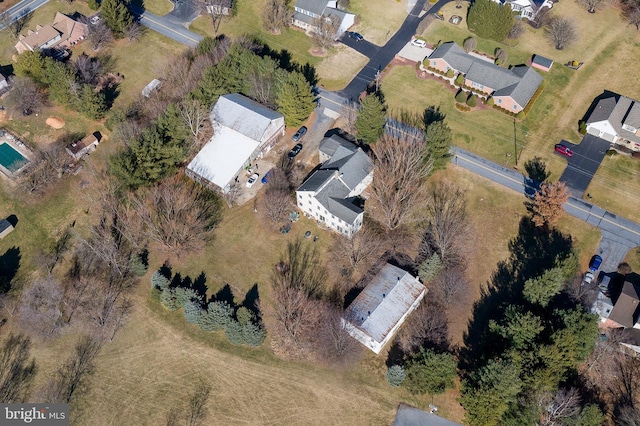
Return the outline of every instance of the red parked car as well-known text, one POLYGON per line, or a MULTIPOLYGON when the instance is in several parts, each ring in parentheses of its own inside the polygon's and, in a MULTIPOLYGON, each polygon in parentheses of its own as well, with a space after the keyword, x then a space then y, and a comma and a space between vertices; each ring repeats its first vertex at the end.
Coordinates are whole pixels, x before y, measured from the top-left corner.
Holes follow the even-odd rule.
POLYGON ((556 144, 555 147, 555 151, 566 156, 571 157, 573 156, 573 151, 569 148, 561 144, 556 144))

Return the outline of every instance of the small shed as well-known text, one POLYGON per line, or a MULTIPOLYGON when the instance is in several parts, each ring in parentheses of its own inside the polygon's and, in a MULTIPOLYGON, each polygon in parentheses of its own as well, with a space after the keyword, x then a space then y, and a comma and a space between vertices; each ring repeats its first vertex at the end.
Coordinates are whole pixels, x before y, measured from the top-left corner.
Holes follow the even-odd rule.
POLYGON ((411 312, 416 309, 428 290, 414 277, 406 271, 391 264, 387 263, 382 269, 356 298, 346 310, 343 322, 348 333, 357 340, 378 355, 383 347, 388 343, 411 312))
POLYGON ((153 79, 148 85, 143 88, 142 93, 143 96, 149 98, 153 93, 155 91, 160 89, 162 82, 158 79, 153 79))
POLYGON ((531 65, 534 68, 536 68, 546 72, 549 72, 553 64, 552 60, 542 56, 538 55, 534 55, 532 58, 531 65))
POLYGON ((98 138, 93 134, 85 136, 82 140, 69 144, 66 148, 67 153, 72 156, 75 160, 79 160, 83 156, 92 152, 95 150, 99 143, 98 138))
POLYGON ((2 239, 14 230, 14 229, 13 225, 6 219, 4 219, 0 221, 0 239, 2 239))

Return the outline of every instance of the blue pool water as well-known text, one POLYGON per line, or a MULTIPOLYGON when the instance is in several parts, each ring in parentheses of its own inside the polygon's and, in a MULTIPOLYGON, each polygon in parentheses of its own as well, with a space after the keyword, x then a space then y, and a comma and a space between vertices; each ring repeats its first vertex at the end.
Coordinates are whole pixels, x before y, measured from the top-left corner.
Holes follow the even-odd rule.
POLYGON ((5 142, 0 143, 0 164, 10 171, 10 172, 14 172, 20 169, 28 160, 24 157, 10 145, 5 142))

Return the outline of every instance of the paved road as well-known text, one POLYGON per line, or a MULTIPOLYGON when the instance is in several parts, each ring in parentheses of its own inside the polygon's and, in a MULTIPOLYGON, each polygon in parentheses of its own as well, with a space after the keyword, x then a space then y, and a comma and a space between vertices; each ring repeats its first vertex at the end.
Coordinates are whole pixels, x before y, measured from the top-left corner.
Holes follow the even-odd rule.
MULTIPOLYGON (((631 221, 611 213, 593 204, 572 196, 564 206, 568 213, 601 229, 608 240, 632 248, 640 245, 640 224, 631 221)), ((528 179, 520 173, 483 158, 457 147, 453 149, 454 153, 453 162, 462 167, 520 193, 525 194, 528 179)))
MULTIPOLYGON (((14 5, 8 9, 8 16, 11 23, 23 16, 35 10, 48 2, 48 0, 24 0, 14 5)), ((4 29, 7 25, 4 23, 0 23, 0 30, 4 29)))
MULTIPOLYGON (((422 19, 419 15, 427 0, 418 0, 408 16, 400 28, 384 46, 380 48, 365 66, 341 92, 342 95, 348 99, 357 100, 360 95, 375 78, 377 71, 383 69, 392 61, 395 56, 411 39, 415 34, 418 25, 422 19)), ((452 0, 440 0, 430 8, 428 14, 433 13, 452 0)), ((422 17, 427 17, 427 13, 422 17)))
POLYGON ((564 140, 561 141, 562 144, 569 147, 573 152, 573 156, 568 159, 568 165, 559 180, 566 183, 570 193, 577 198, 581 198, 586 190, 602 161, 607 151, 610 147, 610 142, 592 135, 587 134, 583 138, 580 144, 576 145, 564 140))
POLYGON ((371 59, 373 57, 380 51, 380 47, 366 40, 358 41, 348 35, 350 33, 346 32, 337 40, 356 51, 371 59))
POLYGON ((138 17, 141 24, 152 30, 157 32, 182 44, 192 47, 196 47, 203 37, 188 30, 182 24, 174 22, 169 18, 156 15, 136 7, 131 7, 132 13, 138 17))

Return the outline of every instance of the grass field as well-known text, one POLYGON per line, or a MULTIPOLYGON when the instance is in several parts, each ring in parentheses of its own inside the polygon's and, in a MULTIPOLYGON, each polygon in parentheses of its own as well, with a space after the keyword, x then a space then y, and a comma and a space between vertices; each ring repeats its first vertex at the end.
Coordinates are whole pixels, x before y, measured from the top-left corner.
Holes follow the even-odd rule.
POLYGON ((350 5, 349 9, 352 13, 356 14, 359 20, 354 27, 354 30, 360 32, 368 41, 381 46, 385 44, 395 33, 400 27, 408 15, 406 1, 380 0, 350 0, 350 5))
MULTIPOLYGON (((544 37, 543 30, 536 30, 525 24, 525 32, 518 41, 509 45, 478 39, 477 50, 492 55, 498 46, 508 52, 508 62, 513 65, 527 62, 534 53, 554 59, 555 63, 550 73, 541 72, 544 90, 526 119, 515 124, 521 163, 535 156, 543 157, 552 173, 552 179, 557 179, 565 168, 566 161, 553 153, 553 145, 563 138, 578 144, 581 138, 577 131, 578 121, 582 119, 593 99, 607 89, 636 98, 640 92, 640 80, 628 77, 635 74, 640 56, 640 44, 637 31, 622 20, 619 9, 607 4, 594 15, 588 14, 578 2, 559 2, 554 5, 553 12, 573 19, 576 24, 578 37, 575 43, 558 52, 544 37), (561 65, 571 60, 583 61, 584 65, 577 72, 561 65)), ((392 69, 383 82, 382 88, 392 109, 405 108, 420 111, 430 104, 439 105, 449 115, 449 123, 454 132, 455 144, 501 163, 513 166, 513 156, 509 159, 506 154, 514 152, 514 124, 512 119, 495 111, 459 112, 453 107, 453 95, 438 82, 433 80, 419 81, 413 75, 413 71, 407 68, 392 69)), ((634 220, 640 220, 640 171, 636 162, 621 160, 610 161, 606 159, 588 191, 594 197, 593 201, 619 214, 634 220), (616 200, 606 202, 609 188, 622 187, 627 184, 624 191, 615 190, 616 200)), ((466 23, 456 26, 444 21, 434 21, 422 36, 429 42, 452 41, 462 44, 463 40, 472 35, 466 28, 466 23)), ((457 10, 451 2, 443 9, 446 20, 453 14, 466 15, 465 9, 457 10)))

